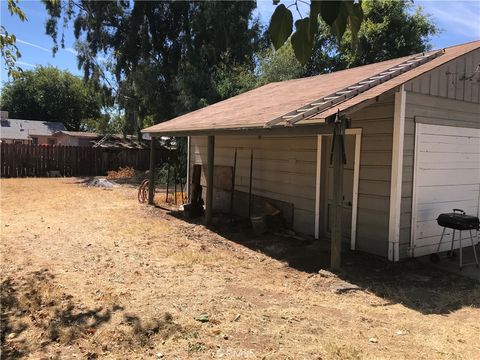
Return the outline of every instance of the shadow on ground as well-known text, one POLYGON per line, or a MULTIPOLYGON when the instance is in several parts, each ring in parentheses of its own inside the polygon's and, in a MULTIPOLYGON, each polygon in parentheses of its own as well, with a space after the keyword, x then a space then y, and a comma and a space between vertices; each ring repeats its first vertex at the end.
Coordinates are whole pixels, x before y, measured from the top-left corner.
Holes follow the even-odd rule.
MULTIPOLYGON (((180 325, 174 323, 170 314, 166 313, 156 319, 143 320, 133 314, 126 313, 121 305, 114 304, 108 307, 101 307, 89 308, 80 303, 74 301, 72 296, 61 292, 58 287, 53 281, 55 277, 46 268, 21 277, 9 277, 3 280, 0 287, 2 304, 1 309, 1 326, 0 331, 2 359, 18 359, 31 356, 32 353, 46 352, 50 345, 58 344, 70 345, 92 337, 100 327, 110 324, 114 314, 118 312, 123 319, 118 326, 112 326, 106 337, 107 341, 115 335, 119 335, 119 343, 126 347, 140 347, 149 346, 154 336, 159 335, 161 339, 165 339, 177 332, 182 331, 180 325)), ((102 350, 98 349, 84 349, 86 359, 95 359, 102 350)))
MULTIPOLYGON (((342 254, 343 270, 335 274, 339 281, 339 285, 333 290, 337 293, 343 294, 355 291, 368 291, 384 299, 391 305, 400 303, 407 307, 425 314, 447 314, 466 306, 480 308, 480 284, 470 279, 435 268, 414 259, 398 263, 392 263, 379 257, 363 253, 349 251, 342 254)), ((291 268, 308 273, 317 273, 321 270, 328 270, 330 263, 329 242, 310 239, 302 240, 270 234, 256 236, 246 221, 219 221, 210 229, 228 240, 238 243, 255 251, 259 251, 270 257, 287 263, 291 268)), ((183 213, 171 211, 171 215, 183 219, 183 213)), ((197 224, 203 223, 201 218, 189 222, 197 224)))

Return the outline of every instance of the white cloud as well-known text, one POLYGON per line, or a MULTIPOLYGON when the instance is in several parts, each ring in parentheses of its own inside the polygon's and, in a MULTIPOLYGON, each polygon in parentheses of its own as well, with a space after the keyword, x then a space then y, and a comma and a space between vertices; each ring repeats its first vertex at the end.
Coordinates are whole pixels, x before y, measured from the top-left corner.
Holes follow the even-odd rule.
POLYGON ((65 51, 73 54, 77 55, 77 51, 74 49, 70 47, 68 47, 64 49, 65 51))
POLYGON ((51 49, 49 49, 45 47, 38 45, 35 44, 27 41, 22 40, 17 38, 16 41, 18 43, 19 43, 34 47, 43 51, 47 52, 51 52, 51 49))
POLYGON ((30 67, 35 67, 36 65, 29 63, 21 61, 16 61, 16 64, 30 67))
POLYGON ((478 19, 480 15, 480 2, 476 1, 420 1, 416 3, 422 6, 427 13, 431 14, 433 18, 444 33, 456 34, 468 37, 476 38, 480 37, 480 23, 478 19))

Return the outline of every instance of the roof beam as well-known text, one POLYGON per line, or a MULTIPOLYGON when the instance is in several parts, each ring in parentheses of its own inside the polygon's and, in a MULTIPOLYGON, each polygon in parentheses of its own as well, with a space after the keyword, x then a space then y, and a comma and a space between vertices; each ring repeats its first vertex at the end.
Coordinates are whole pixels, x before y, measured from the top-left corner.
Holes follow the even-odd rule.
POLYGON ((293 127, 278 126, 269 128, 264 128, 261 124, 256 127, 244 128, 219 129, 193 130, 180 131, 150 132, 151 135, 156 137, 163 136, 173 136, 178 137, 195 136, 226 135, 250 135, 254 136, 273 135, 302 135, 323 134, 332 133, 332 128, 325 123, 324 119, 319 119, 303 126, 291 128, 293 127))

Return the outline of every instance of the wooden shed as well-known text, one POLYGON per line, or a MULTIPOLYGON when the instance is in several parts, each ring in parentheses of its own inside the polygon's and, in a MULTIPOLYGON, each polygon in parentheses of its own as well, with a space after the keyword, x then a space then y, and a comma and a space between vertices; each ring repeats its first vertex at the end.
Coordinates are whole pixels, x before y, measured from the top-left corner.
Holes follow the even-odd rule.
POLYGON ((442 230, 436 223, 437 214, 459 208, 478 216, 480 200, 480 40, 444 49, 312 77, 269 84, 226 100, 143 130, 152 136, 189 136, 189 167, 198 164, 203 166, 205 173, 203 183, 212 185, 210 206, 222 208, 231 198, 222 194, 226 189, 216 185, 226 181, 214 181, 215 174, 234 178, 234 212, 246 214, 248 193, 251 186, 255 200, 270 201, 283 208, 295 231, 312 235, 321 240, 330 237, 332 218, 332 199, 336 181, 330 159, 333 127, 330 120, 340 114, 350 119, 345 138, 346 162, 343 173, 343 240, 350 248, 387 257, 392 261, 433 253, 442 230), (209 154, 215 167, 208 165, 209 154), (252 172, 252 181, 250 185, 250 168, 252 172))

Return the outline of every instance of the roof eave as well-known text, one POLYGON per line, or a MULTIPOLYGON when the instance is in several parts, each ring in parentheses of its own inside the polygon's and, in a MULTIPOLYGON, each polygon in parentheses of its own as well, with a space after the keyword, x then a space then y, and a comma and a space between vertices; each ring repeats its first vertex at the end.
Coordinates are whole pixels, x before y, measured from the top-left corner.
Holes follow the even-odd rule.
POLYGON ((284 126, 273 127, 267 128, 263 126, 236 128, 200 129, 160 130, 156 130, 153 132, 145 131, 149 129, 145 129, 141 132, 147 133, 152 137, 170 136, 172 137, 201 136, 239 135, 238 134, 255 136, 278 135, 311 135, 313 132, 318 133, 331 133, 331 128, 322 119, 316 118, 314 122, 307 124, 301 124, 297 126, 288 127, 284 126))

